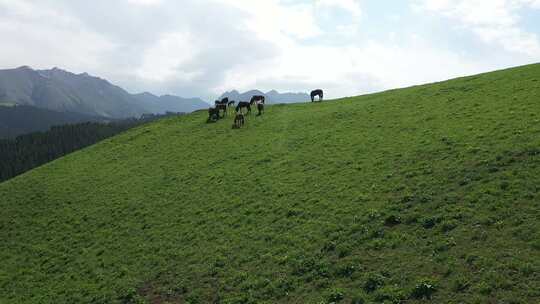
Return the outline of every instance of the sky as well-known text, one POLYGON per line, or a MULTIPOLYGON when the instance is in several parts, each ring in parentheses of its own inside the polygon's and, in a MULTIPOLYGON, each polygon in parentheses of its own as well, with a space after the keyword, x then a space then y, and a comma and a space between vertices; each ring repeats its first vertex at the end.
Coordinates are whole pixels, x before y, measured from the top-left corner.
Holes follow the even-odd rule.
POLYGON ((227 90, 247 91, 251 89, 305 92, 321 87, 329 98, 351 96, 441 80, 526 64, 540 62, 540 0, 256 0, 0 0, 0 69, 6 69, 26 65, 39 69, 57 67, 77 73, 86 72, 106 79, 134 93, 148 91, 157 94, 169 94, 213 100, 227 90))

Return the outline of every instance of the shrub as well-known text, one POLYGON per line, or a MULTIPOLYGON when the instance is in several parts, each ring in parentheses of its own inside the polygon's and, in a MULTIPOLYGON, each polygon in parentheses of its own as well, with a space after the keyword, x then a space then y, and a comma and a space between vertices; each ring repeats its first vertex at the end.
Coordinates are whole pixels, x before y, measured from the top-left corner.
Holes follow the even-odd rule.
POLYGON ((118 299, 120 303, 129 304, 133 304, 140 303, 140 297, 139 297, 135 288, 129 288, 127 289, 122 291, 119 296, 118 299))
POLYGON ((429 229, 433 228, 436 224, 437 222, 435 218, 430 217, 428 218, 423 219, 422 224, 422 225, 425 229, 429 229))
POLYGON ((323 246, 322 251, 325 252, 331 252, 335 250, 337 245, 336 244, 335 242, 331 241, 328 242, 323 246))
POLYGON ((372 292, 384 285, 384 277, 380 275, 376 274, 372 274, 367 277, 363 287, 366 292, 372 292))
POLYGON ((411 293, 411 297, 417 299, 431 299, 431 298, 434 292, 435 294, 436 289, 435 284, 428 280, 424 280, 417 284, 416 284, 411 293))
POLYGON ((447 232, 449 232, 453 230, 458 226, 458 222, 455 220, 450 220, 448 221, 444 221, 441 226, 441 230, 446 233, 447 232))
POLYGON ((330 290, 326 298, 328 303, 335 303, 339 302, 343 300, 345 296, 343 291, 340 289, 334 289, 330 290))
POLYGON ((348 245, 344 244, 339 244, 341 245, 338 245, 336 249, 337 249, 338 256, 341 258, 343 258, 350 255, 352 251, 352 247, 348 245))
POLYGON ((399 216, 393 215, 391 215, 387 217, 384 222, 384 225, 390 227, 395 226, 401 223, 401 219, 399 216))
POLYGON ((336 272, 337 276, 342 277, 351 277, 356 270, 356 268, 355 266, 351 264, 346 264, 348 265, 343 265, 337 268, 336 272))

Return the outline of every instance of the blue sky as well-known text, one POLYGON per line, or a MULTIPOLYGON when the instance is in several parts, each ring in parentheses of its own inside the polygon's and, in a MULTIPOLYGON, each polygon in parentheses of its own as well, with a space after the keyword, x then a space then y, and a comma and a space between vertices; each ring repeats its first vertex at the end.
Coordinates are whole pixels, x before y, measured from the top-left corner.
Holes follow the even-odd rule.
POLYGON ((11 68, 22 65, 29 65, 35 68, 50 68, 56 66, 79 73, 86 72, 103 77, 133 92, 149 91, 159 94, 171 93, 183 96, 198 96, 211 100, 225 91, 254 89, 288 91, 306 91, 322 87, 330 97, 349 96, 441 80, 540 61, 540 0, 413 0, 409 1, 359 0, 116 0, 75 1, 70 0, 0 0, 0 35, 4 38, 0 52, 0 68, 11 68))

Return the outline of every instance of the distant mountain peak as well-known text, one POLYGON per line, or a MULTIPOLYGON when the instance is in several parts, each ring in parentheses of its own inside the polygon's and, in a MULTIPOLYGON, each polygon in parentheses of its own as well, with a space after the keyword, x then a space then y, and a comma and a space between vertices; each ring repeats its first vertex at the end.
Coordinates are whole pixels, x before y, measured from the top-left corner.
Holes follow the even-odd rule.
POLYGON ((29 70, 33 71, 33 70, 30 66, 24 65, 22 66, 21 66, 15 69, 16 70, 29 70))
POLYGON ((0 96, 4 100, 12 100, 15 104, 27 105, 59 112, 71 112, 94 116, 113 118, 139 117, 144 114, 159 114, 167 112, 190 112, 208 107, 208 104, 200 99, 194 98, 189 99, 168 95, 162 98, 147 92, 140 94, 132 94, 104 79, 85 73, 76 74, 57 67, 50 69, 42 69, 34 70, 26 65, 15 69, 0 70, 0 96))
POLYGON ((264 95, 268 103, 288 103, 305 102, 310 101, 310 96, 306 93, 280 93, 276 90, 271 90, 264 94, 262 91, 256 89, 240 93, 236 90, 229 91, 221 95, 220 99, 227 97, 230 99, 240 101, 249 101, 253 95, 264 95))

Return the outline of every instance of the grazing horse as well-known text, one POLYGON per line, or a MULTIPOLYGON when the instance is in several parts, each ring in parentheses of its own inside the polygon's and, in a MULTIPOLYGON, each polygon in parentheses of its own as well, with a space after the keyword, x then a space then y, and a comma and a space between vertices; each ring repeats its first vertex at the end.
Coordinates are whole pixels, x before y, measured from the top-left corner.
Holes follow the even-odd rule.
POLYGON ((216 107, 216 108, 220 114, 221 112, 222 110, 223 112, 223 116, 226 116, 227 114, 227 104, 219 104, 216 107))
POLYGON ((315 97, 319 96, 319 101, 323 101, 323 97, 324 95, 323 90, 319 89, 312 91, 311 94, 311 99, 313 103, 315 101, 315 97))
POLYGON ((257 103, 258 114, 256 115, 258 116, 262 115, 264 111, 264 103, 257 103))
POLYGON ((264 105, 265 101, 265 96, 261 95, 256 95, 252 97, 250 103, 252 105, 257 102, 258 104, 258 102, 262 102, 264 105))
POLYGON ((244 114, 240 113, 237 113, 235 117, 234 123, 233 125, 233 129, 238 129, 244 126, 245 122, 245 119, 244 114))
POLYGON ((222 115, 226 116, 227 112, 227 106, 229 101, 228 98, 224 98, 224 99, 220 101, 218 100, 215 101, 215 106, 218 110, 219 111, 223 111, 224 114, 222 115))
POLYGON ((229 99, 230 98, 226 97, 224 98, 220 101, 221 100, 216 100, 215 102, 216 106, 218 104, 227 104, 229 103, 229 99))
POLYGON ((207 122, 217 122, 220 118, 220 113, 219 109, 218 109, 214 107, 210 107, 208 110, 209 117, 207 122))
POLYGON ((241 102, 243 101, 239 102, 237 106, 236 107, 236 112, 238 113, 240 112, 241 114, 241 110, 244 108, 247 108, 247 112, 248 114, 251 113, 251 103, 247 102, 241 102))

